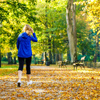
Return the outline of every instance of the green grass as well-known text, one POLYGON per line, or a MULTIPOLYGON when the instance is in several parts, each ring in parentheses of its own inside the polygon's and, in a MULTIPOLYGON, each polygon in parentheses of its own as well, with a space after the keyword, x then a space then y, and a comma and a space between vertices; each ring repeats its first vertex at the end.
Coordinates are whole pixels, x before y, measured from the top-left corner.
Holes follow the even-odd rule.
POLYGON ((1 61, 2 64, 8 64, 8 61, 1 61))

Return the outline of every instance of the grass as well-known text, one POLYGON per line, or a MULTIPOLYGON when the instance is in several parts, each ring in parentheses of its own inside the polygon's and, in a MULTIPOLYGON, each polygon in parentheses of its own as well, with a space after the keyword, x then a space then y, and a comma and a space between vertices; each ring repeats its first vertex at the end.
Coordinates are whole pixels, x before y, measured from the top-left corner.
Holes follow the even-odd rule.
POLYGON ((2 64, 8 64, 8 61, 1 61, 2 64))
POLYGON ((10 65, 2 64, 0 70, 0 76, 4 76, 15 72, 18 70, 18 65, 10 65))
POLYGON ((9 68, 7 69, 12 68, 18 68, 18 65, 1 65, 1 68, 0 69, 4 69, 7 68, 5 69, 9 68))

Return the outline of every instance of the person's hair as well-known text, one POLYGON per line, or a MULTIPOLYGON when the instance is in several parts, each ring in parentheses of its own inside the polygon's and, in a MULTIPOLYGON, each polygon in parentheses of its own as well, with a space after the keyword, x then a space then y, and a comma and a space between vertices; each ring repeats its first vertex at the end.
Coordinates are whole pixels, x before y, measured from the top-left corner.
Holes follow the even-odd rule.
POLYGON ((30 33, 31 28, 30 25, 26 24, 23 28, 23 31, 27 33, 29 35, 31 35, 31 31, 30 33))

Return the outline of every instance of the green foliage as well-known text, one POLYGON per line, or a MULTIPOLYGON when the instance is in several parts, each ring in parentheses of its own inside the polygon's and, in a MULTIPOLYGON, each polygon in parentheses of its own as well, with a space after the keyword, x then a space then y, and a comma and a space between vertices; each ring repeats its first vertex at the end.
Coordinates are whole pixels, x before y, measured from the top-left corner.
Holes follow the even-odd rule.
MULTIPOLYGON (((17 50, 16 45, 17 39, 19 34, 22 33, 22 29, 25 24, 29 24, 34 30, 35 34, 36 33, 38 40, 38 42, 36 43, 30 43, 32 44, 32 48, 33 54, 41 54, 45 51, 47 52, 51 51, 51 53, 57 53, 59 50, 59 53, 63 53, 66 55, 68 48, 68 38, 67 34, 66 13, 67 0, 48 0, 50 1, 43 0, 5 0, 1 2, 0 3, 0 21, 1 21, 3 26, 1 27, 0 28, 0 44, 2 55, 11 51, 13 53, 13 57, 17 55, 17 50)), ((77 18, 76 16, 77 22, 77 38, 78 56, 81 52, 82 55, 89 55, 93 56, 93 55, 95 51, 96 42, 94 38, 95 37, 95 33, 89 31, 87 23, 83 17, 80 15, 83 15, 82 10, 83 12, 83 7, 85 7, 84 2, 82 6, 81 4, 83 0, 78 0, 78 1, 80 4, 76 6, 76 12, 77 18)), ((90 6, 87 7, 91 8, 90 6)), ((65 55, 64 58, 66 58, 65 55)))
POLYGON ((54 50, 56 53, 56 49, 60 50, 59 51, 59 52, 63 52, 64 51, 64 47, 67 47, 63 45, 65 44, 65 40, 64 42, 65 39, 63 38, 67 38, 66 25, 66 11, 65 4, 66 6, 66 0, 65 2, 64 0, 62 5, 60 0, 58 4, 58 1, 50 2, 50 3, 38 1, 37 6, 38 14, 37 14, 40 20, 41 21, 37 24, 42 28, 42 35, 40 31, 39 37, 40 36, 43 38, 39 38, 39 41, 41 41, 41 44, 39 44, 43 46, 40 46, 42 51, 47 51, 51 50, 53 53, 53 49, 54 49, 54 50), (53 44, 55 47, 56 48, 53 48, 53 44), (62 36, 59 34, 63 34, 62 36), (63 4, 64 6, 62 6, 63 4))
POLYGON ((7 61, 8 59, 6 57, 2 57, 1 61, 2 60, 3 61, 7 61))
POLYGON ((2 65, 0 69, 11 69, 9 68, 15 69, 15 67, 18 71, 18 65, 8 65, 10 66, 6 65, 2 65))
POLYGON ((18 36, 22 31, 23 26, 26 24, 31 24, 31 27, 34 27, 35 25, 36 16, 33 16, 33 14, 36 15, 35 8, 36 7, 32 5, 35 5, 34 2, 29 0, 29 2, 27 3, 15 1, 8 0, 6 1, 0 2, 1 6, 0 10, 3 12, 1 13, 0 14, 3 27, 1 27, 1 30, 0 35, 1 33, 0 39, 2 42, 1 47, 2 45, 2 53, 4 53, 3 51, 5 46, 5 49, 7 46, 7 50, 4 51, 6 51, 5 53, 9 52, 10 50, 15 53, 13 54, 14 56, 18 54, 14 52, 17 52, 16 45, 17 40, 18 36), (30 4, 31 2, 31 6, 29 6, 30 4))

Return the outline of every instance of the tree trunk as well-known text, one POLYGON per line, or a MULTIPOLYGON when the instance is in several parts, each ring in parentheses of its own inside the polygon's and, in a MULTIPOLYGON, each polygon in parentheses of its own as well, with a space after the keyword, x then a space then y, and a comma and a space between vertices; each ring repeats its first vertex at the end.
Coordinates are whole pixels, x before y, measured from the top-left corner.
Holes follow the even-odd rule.
POLYGON ((51 41, 52 40, 48 39, 49 51, 49 61, 51 65, 52 63, 52 59, 51 48, 51 41))
POLYGON ((14 64, 16 64, 16 57, 14 57, 14 64))
POLYGON ((11 52, 9 52, 8 55, 8 64, 11 64, 12 63, 11 52))
POLYGON ((63 54, 62 52, 61 56, 62 62, 63 60, 63 54))
POLYGON ((96 61, 98 52, 99 42, 99 38, 97 34, 96 39, 96 51, 94 55, 93 61, 95 62, 95 66, 94 66, 96 69, 96 61))
POLYGON ((44 63, 46 64, 47 59, 47 55, 45 51, 44 53, 44 63))
POLYGON ((44 53, 42 53, 41 57, 44 64, 44 53))
POLYGON ((13 60, 11 56, 11 64, 13 64, 13 60))
MULTIPOLYGON (((48 24, 47 15, 47 4, 48 0, 46 0, 46 5, 45 14, 46 12, 45 17, 46 18, 45 25, 45 30, 49 29, 48 28, 48 26, 47 22, 48 24)), ((48 60, 46 51, 44 57, 45 55, 45 65, 48 60)), ((48 32, 46 32, 44 33, 48 34, 47 37, 48 42, 49 40, 49 35, 48 32)), ((48 45, 49 45, 49 44, 48 43, 48 45)))
MULTIPOLYGON (((75 51, 75 55, 74 56, 76 62, 77 60, 77 39, 76 26, 76 6, 77 5, 73 4, 73 10, 72 8, 73 18, 73 28, 74 40, 75 51)), ((77 0, 75 0, 75 1, 76 1, 77 0)))
MULTIPOLYGON (((56 56, 55 51, 55 43, 54 38, 56 37, 53 36, 53 58, 52 56, 53 60, 53 64, 57 63, 56 62, 56 57, 55 54, 56 56)), ((53 34, 53 32, 51 33, 53 34)))
POLYGON ((67 53, 67 61, 70 61, 71 56, 70 58, 70 52, 68 48, 67 53))
POLYGON ((67 31, 69 43, 69 46, 71 58, 71 62, 75 62, 77 59, 77 47, 76 49, 77 45, 77 41, 75 40, 77 40, 76 35, 76 26, 75 13, 75 8, 73 2, 73 0, 68 0, 68 4, 66 10, 67 15, 66 13, 67 28, 67 31))
POLYGON ((59 53, 59 58, 58 56, 59 60, 59 61, 63 61, 63 54, 59 53))
POLYGON ((49 52, 49 61, 51 65, 52 63, 52 58, 51 49, 49 52))
POLYGON ((57 61, 59 61, 59 51, 57 50, 56 62, 57 61))

